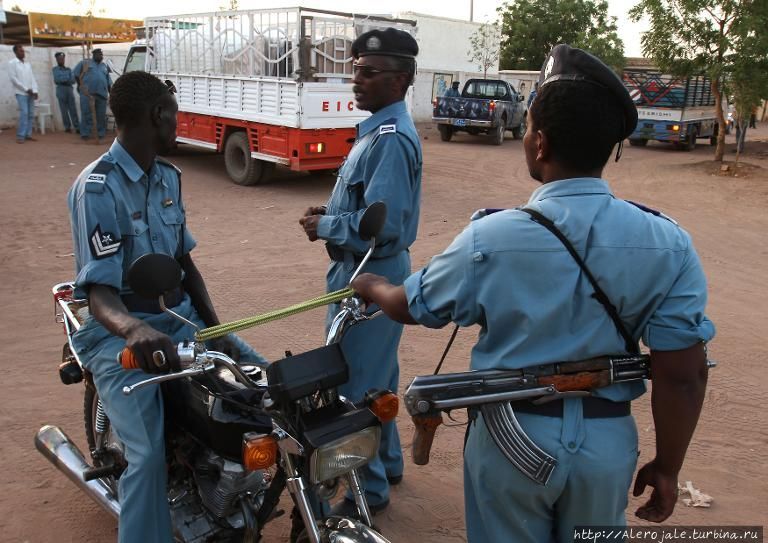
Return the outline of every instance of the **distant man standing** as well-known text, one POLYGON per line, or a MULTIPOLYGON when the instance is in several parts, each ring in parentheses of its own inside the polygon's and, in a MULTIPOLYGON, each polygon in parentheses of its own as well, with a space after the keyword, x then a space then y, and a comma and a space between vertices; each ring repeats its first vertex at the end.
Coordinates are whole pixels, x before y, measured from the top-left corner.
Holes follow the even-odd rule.
POLYGON ((56 95, 61 113, 63 122, 65 128, 65 132, 70 133, 73 127, 75 132, 79 132, 79 124, 72 85, 76 82, 72 70, 65 66, 65 53, 61 52, 57 52, 54 56, 57 64, 52 70, 54 82, 56 86, 56 95))
POLYGON ((446 97, 459 97, 460 95, 459 88, 460 82, 455 80, 452 84, 451 88, 446 91, 444 95, 446 97))
POLYGON ((89 139, 92 130, 94 114, 96 118, 97 135, 99 140, 106 135, 106 110, 108 96, 111 88, 110 71, 107 65, 103 63, 103 53, 101 49, 97 48, 92 51, 92 59, 84 60, 78 63, 74 70, 74 75, 77 81, 80 95, 80 102, 82 119, 80 134, 83 139, 89 139))
POLYGON ((16 57, 10 61, 9 69, 11 81, 19 109, 19 120, 17 126, 17 143, 21 144, 28 140, 35 141, 32 135, 32 131, 34 116, 34 101, 38 99, 38 86, 31 67, 30 63, 25 61, 25 51, 22 45, 16 43, 12 48, 16 57))

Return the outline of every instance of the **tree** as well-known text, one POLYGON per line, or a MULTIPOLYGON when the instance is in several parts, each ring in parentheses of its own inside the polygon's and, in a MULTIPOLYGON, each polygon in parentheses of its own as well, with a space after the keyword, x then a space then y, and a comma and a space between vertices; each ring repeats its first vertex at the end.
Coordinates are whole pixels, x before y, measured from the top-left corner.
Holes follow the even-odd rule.
MULTIPOLYGON (((723 97, 732 94, 738 101, 742 110, 749 104, 768 94, 765 72, 768 53, 768 40, 765 35, 768 8, 765 0, 641 0, 630 12, 630 17, 636 21, 646 14, 650 19, 650 30, 642 35, 641 42, 644 55, 651 58, 660 70, 682 77, 703 73, 710 79, 712 92, 718 105, 723 104, 723 97)), ((716 107, 719 126, 715 160, 722 162, 725 148, 725 116, 722 107, 716 107)))
POLYGON ((471 48, 467 53, 471 62, 477 62, 479 69, 483 71, 483 78, 486 79, 488 69, 497 66, 500 54, 501 42, 501 37, 499 28, 497 23, 491 23, 485 22, 474 32, 470 38, 470 44, 471 48))
POLYGON ((618 71, 624 66, 623 42, 618 35, 615 17, 607 16, 608 3, 604 0, 513 0, 497 8, 502 20, 501 30, 503 39, 502 43, 501 64, 502 69, 539 70, 550 49, 561 42, 586 50, 597 56, 618 71))

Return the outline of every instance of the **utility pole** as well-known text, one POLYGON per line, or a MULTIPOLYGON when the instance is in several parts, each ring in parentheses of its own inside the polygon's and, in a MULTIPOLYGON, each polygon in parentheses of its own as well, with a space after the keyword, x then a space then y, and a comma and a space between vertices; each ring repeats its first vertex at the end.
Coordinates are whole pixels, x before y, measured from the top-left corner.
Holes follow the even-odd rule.
POLYGON ((470 0, 470 22, 473 22, 473 12, 474 0, 470 0))

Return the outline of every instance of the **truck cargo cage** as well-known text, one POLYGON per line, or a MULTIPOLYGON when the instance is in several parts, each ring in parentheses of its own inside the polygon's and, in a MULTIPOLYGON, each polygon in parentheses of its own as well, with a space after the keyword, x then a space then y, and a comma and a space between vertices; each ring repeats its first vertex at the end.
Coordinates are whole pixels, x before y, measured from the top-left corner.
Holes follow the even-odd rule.
POLYGON ((652 71, 638 71, 624 71, 624 82, 634 103, 639 107, 673 108, 678 109, 693 107, 711 106, 715 105, 715 98, 712 93, 710 80, 704 76, 684 77, 676 77, 652 71))
POLYGON ((150 18, 146 20, 146 29, 151 53, 148 57, 148 71, 155 73, 208 75, 221 76, 290 78, 305 81, 320 81, 332 78, 352 79, 351 44, 359 34, 375 28, 393 27, 414 33, 415 21, 301 8, 285 9, 247 10, 150 18))

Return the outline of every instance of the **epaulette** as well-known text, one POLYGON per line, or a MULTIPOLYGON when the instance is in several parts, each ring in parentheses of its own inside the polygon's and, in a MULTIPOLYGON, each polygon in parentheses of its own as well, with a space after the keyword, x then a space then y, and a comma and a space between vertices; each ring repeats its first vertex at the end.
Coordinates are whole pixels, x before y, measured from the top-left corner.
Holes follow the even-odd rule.
POLYGON ((397 119, 395 118, 390 118, 383 122, 379 127, 379 134, 396 133, 397 131, 396 123, 397 119))
POLYGON ((172 168, 176 171, 178 175, 182 175, 182 170, 177 166, 164 158, 160 156, 156 157, 156 161, 161 164, 168 166, 172 168))
POLYGON ((107 176, 114 167, 115 163, 108 157, 103 157, 91 171, 86 178, 85 187, 85 191, 99 193, 103 192, 107 176))
POLYGON ((634 206, 643 211, 664 219, 678 226, 678 222, 672 218, 660 211, 651 208, 642 204, 629 200, 624 200, 628 203, 634 206))

